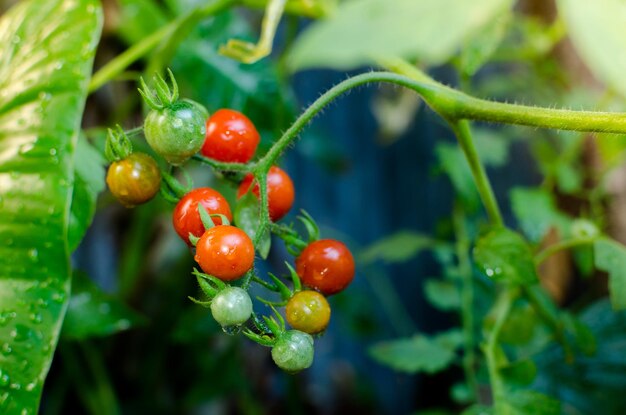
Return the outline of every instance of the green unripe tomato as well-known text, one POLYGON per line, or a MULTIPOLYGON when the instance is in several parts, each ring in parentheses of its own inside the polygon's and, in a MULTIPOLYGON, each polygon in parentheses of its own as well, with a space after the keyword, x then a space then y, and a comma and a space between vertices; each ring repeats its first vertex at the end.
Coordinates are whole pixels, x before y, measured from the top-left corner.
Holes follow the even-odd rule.
POLYGON ((181 165, 200 150, 204 142, 206 129, 205 123, 209 115, 208 111, 199 103, 189 100, 179 100, 161 109, 152 109, 144 121, 144 134, 149 145, 169 163, 173 165, 181 165))
POLYGON ((228 287, 218 293, 211 302, 210 309, 215 320, 223 327, 239 326, 245 323, 250 317, 252 313, 252 302, 248 293, 244 289, 237 287, 228 287))
POLYGON ((289 330, 282 334, 276 341, 271 351, 272 358, 277 366, 288 373, 296 373, 311 366, 314 356, 314 344, 313 337, 306 333, 296 330, 289 330))

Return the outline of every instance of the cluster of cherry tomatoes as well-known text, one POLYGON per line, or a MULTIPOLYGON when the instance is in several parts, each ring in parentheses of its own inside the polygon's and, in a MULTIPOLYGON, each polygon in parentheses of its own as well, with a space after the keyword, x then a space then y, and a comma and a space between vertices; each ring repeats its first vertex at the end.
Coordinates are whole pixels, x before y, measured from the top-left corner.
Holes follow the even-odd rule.
MULTIPOLYGON (((288 372, 296 372, 311 366, 313 359, 313 335, 322 333, 329 324, 331 309, 325 297, 340 292, 352 281, 355 272, 353 256, 344 244, 336 240, 313 238, 303 242, 292 227, 282 227, 289 234, 284 239, 296 256, 295 269, 288 265, 293 287, 289 288, 278 278, 270 274, 272 283, 261 279, 254 272, 255 247, 251 238, 243 229, 232 225, 233 215, 228 200, 217 191, 207 186, 181 192, 173 212, 173 226, 179 237, 195 251, 194 258, 202 271, 194 270, 194 274, 208 300, 191 300, 210 308, 216 321, 229 332, 248 324, 243 333, 249 338, 272 348, 272 357, 277 365, 288 372), (272 307, 274 315, 260 318, 253 312, 253 305, 247 289, 251 281, 280 294, 281 301, 260 300, 272 307), (285 318, 292 329, 287 330, 282 316, 274 306, 285 306, 285 318), (240 278, 244 281, 241 286, 229 285, 240 278)), ((225 163, 237 163, 244 165, 252 160, 261 138, 253 124, 245 115, 231 109, 220 109, 211 116, 201 104, 178 97, 176 82, 170 71, 171 87, 160 77, 155 77, 155 88, 151 91, 143 81, 140 92, 150 109, 143 128, 146 140, 153 150, 173 166, 180 166, 199 151, 206 158, 225 163)), ((107 157, 112 161, 107 174, 107 183, 112 194, 127 208, 143 203, 154 197, 161 187, 161 178, 169 174, 160 171, 156 161, 145 153, 133 152, 126 135, 120 129, 109 134, 106 149, 107 157)), ((267 172, 266 188, 269 218, 272 224, 283 218, 291 209, 295 196, 294 185, 285 171, 272 165, 267 172)), ((249 171, 241 181, 236 195, 239 200, 250 191, 260 200, 260 190, 255 176, 249 171)), ((308 214, 304 220, 316 227, 308 214)), ((277 236, 286 236, 282 231, 276 231, 277 236)))

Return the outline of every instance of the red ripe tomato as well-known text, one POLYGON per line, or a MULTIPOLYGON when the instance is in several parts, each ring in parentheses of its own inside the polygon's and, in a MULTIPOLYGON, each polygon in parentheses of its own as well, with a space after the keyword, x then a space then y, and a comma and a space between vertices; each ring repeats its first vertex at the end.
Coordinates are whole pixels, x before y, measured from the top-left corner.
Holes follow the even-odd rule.
MULTIPOLYGON (((230 222, 232 219, 232 215, 230 207, 226 199, 218 192, 212 188, 205 187, 192 190, 180 199, 173 212, 173 224, 174 228, 180 237, 190 246, 189 233, 197 237, 201 237, 205 233, 205 228, 200 217, 198 210, 198 203, 202 203, 209 214, 223 214, 230 222)), ((218 217, 212 217, 213 220, 216 225, 221 225, 223 221, 218 217)))
POLYGON ((225 225, 211 227, 204 233, 197 243, 195 259, 205 273, 225 281, 235 280, 243 276, 253 266, 254 258, 254 248, 253 243, 246 233, 240 229, 233 226, 225 225))
POLYGON ((346 288, 353 279, 355 271, 355 266, 353 256, 347 247, 342 243, 336 240, 328 239, 314 241, 306 247, 296 260, 296 271, 302 282, 307 286, 317 290, 328 296, 339 292, 346 288))
MULTIPOLYGON (((287 214, 293 205, 295 194, 294 186, 292 181, 285 171, 276 166, 272 166, 268 172, 267 181, 269 212, 270 219, 275 222, 279 220, 287 214)), ((240 198, 248 191, 254 179, 253 174, 247 174, 238 189, 237 197, 240 198)), ((257 183, 252 190, 255 195, 259 198, 259 188, 257 183)))
POLYGON ((223 162, 233 162, 246 163, 252 158, 260 141, 260 136, 252 122, 244 115, 240 112, 228 109, 220 109, 213 114, 206 122, 206 137, 201 152, 204 156, 223 162))

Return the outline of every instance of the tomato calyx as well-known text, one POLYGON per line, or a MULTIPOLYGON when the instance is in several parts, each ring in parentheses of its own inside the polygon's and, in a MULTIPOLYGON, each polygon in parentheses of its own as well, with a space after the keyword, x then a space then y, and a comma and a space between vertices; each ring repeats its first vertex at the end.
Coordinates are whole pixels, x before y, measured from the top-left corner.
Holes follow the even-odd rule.
POLYGON ((283 240, 289 253, 295 257, 298 257, 302 251, 311 243, 319 239, 320 237, 320 232, 319 227, 310 214, 303 210, 301 210, 301 214, 297 216, 297 220, 302 224, 307 233, 307 237, 303 237, 295 228, 295 224, 283 225, 282 224, 270 223, 270 231, 283 240))
MULTIPOLYGON (((203 204, 199 202, 197 206, 201 221, 205 229, 205 231, 217 226, 211 217, 219 218, 221 221, 221 225, 230 226, 230 221, 226 216, 222 214, 209 214, 203 204)), ((200 237, 195 236, 193 233, 189 232, 188 236, 190 241, 193 246, 196 246, 198 241, 200 240, 200 237)))
POLYGON ((190 175, 185 170, 181 168, 187 184, 183 184, 169 173, 165 172, 161 173, 163 179, 163 183, 161 187, 161 194, 168 202, 176 204, 183 196, 191 191, 193 187, 193 182, 190 175))
POLYGON ((215 277, 201 272, 194 268, 193 274, 194 274, 202 291, 208 299, 208 301, 199 300, 192 297, 187 297, 193 302, 206 308, 210 308, 214 318, 223 328, 226 333, 233 333, 232 328, 237 328, 247 322, 253 313, 252 308, 252 302, 247 291, 239 287, 231 286, 227 284, 215 277))
POLYGON ((281 297, 281 301, 272 301, 259 297, 256 298, 261 302, 271 307, 275 306, 280 307, 286 305, 289 300, 297 293, 302 290, 302 285, 299 277, 294 268, 289 263, 285 262, 290 274, 291 281, 294 289, 290 289, 282 280, 272 273, 268 273, 268 275, 272 281, 271 283, 260 278, 253 274, 251 280, 271 291, 278 293, 281 297))
POLYGON ((119 161, 128 157, 133 151, 132 144, 121 126, 119 124, 113 129, 108 129, 108 133, 105 145, 105 156, 108 161, 111 162, 119 161))
MULTIPOLYGON (((226 288, 227 284, 215 277, 201 272, 196 268, 194 267, 192 274, 196 277, 199 287, 209 300, 215 297, 218 293, 226 288)), ((210 301, 202 301, 189 296, 188 298, 195 303, 206 307, 210 305, 210 301)))
POLYGON ((253 313, 253 321, 258 333, 248 328, 244 329, 242 333, 251 340, 261 345, 268 347, 273 347, 276 343, 284 334, 287 331, 284 318, 281 315, 271 304, 270 306, 274 315, 272 316, 263 316, 260 320, 257 315, 253 313))
POLYGON ((159 73, 155 74, 153 78, 154 86, 154 90, 150 90, 142 76, 140 79, 141 88, 138 88, 139 93, 150 108, 154 110, 160 110, 171 106, 179 99, 179 92, 177 82, 172 72, 168 67, 167 72, 168 76, 172 85, 171 89, 163 77, 159 73))

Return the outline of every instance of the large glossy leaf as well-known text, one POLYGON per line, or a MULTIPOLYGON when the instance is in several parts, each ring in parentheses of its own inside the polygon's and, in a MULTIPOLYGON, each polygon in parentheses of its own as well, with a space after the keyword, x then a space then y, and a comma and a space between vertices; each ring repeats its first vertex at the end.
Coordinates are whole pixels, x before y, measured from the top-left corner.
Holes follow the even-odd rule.
POLYGON ((22 2, 5 14, 0 22, 0 210, 0 322, 0 412, 4 414, 36 414, 43 383, 56 345, 67 303, 70 281, 68 234, 68 220, 73 180, 73 156, 86 94, 86 88, 101 22, 100 4, 95 0, 32 0, 22 2))
POLYGON ((399 56, 412 59, 417 59, 426 64, 441 64, 448 60, 458 52, 462 45, 511 5, 512 0, 360 0, 342 2, 337 11, 331 18, 312 24, 295 43, 288 59, 289 66, 294 70, 316 67, 328 67, 338 69, 349 69, 373 63, 377 57, 392 57, 399 56))
POLYGON ((626 19, 626 8, 623 0, 597 0, 591 1, 569 0, 559 0, 557 4, 560 13, 567 25, 568 31, 573 43, 581 57, 597 78, 616 90, 626 97, 626 85, 623 80, 626 69, 626 27, 624 23, 626 19))

